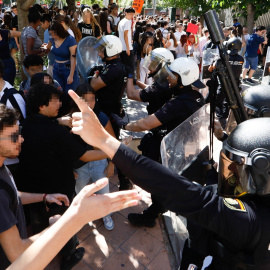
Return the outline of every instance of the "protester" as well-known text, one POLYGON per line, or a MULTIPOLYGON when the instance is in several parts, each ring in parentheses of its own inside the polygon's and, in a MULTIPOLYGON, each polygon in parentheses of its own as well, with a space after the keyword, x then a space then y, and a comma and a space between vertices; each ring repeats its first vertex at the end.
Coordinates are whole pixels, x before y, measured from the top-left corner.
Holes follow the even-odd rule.
POLYGON ((76 52, 77 44, 75 39, 71 36, 69 34, 59 22, 55 22, 50 28, 50 32, 52 37, 47 47, 47 51, 52 51, 55 57, 55 62, 53 68, 53 77, 61 86, 65 94, 70 89, 76 89, 79 84, 79 76, 78 71, 76 65, 76 52))
POLYGON ((266 29, 264 26, 258 26, 255 33, 251 35, 247 42, 246 48, 246 52, 244 57, 245 61, 242 76, 243 81, 252 84, 256 83, 252 80, 252 77, 254 73, 257 69, 258 63, 258 56, 257 54, 259 47, 260 44, 267 44, 266 29), (248 73, 248 79, 245 78, 250 67, 249 75, 248 73))
POLYGON ((92 12, 89 8, 85 8, 82 15, 83 21, 78 23, 78 27, 80 30, 82 34, 82 38, 89 36, 93 36, 97 38, 101 36, 102 32, 100 27, 98 23, 94 17, 92 12))
POLYGON ((132 20, 135 13, 135 10, 131 7, 127 7, 129 8, 125 8, 125 18, 120 21, 118 27, 119 37, 121 41, 123 50, 120 56, 123 64, 129 69, 131 73, 134 73, 134 63, 133 65, 134 59, 132 41, 132 20))
POLYGON ((16 31, 12 31, 0 29, 0 58, 3 62, 5 71, 3 77, 4 80, 9 82, 12 85, 14 85, 14 81, 16 74, 16 67, 15 62, 10 53, 9 45, 9 41, 10 37, 20 37, 21 33, 16 31))

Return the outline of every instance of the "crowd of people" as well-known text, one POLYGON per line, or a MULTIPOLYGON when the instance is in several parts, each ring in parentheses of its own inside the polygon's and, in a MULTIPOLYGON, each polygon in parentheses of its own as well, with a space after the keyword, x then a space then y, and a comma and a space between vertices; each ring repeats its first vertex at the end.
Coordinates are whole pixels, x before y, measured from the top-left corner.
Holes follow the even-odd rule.
MULTIPOLYGON (((78 246, 78 240, 75 233, 86 223, 102 217, 106 230, 113 230, 114 225, 111 212, 136 204, 139 197, 135 191, 123 191, 133 189, 133 182, 151 193, 152 204, 141 213, 130 213, 127 218, 133 226, 155 227, 157 216, 169 210, 179 213, 191 220, 190 237, 197 230, 206 236, 210 231, 213 242, 213 234, 220 235, 215 240, 225 246, 221 253, 233 242, 234 248, 230 251, 244 252, 246 241, 237 236, 237 230, 227 231, 219 228, 222 212, 230 221, 231 212, 239 206, 242 212, 251 211, 260 220, 260 216, 249 202, 224 200, 213 191, 198 186, 175 174, 161 165, 160 146, 162 138, 212 99, 205 93, 206 85, 201 81, 204 55, 207 50, 214 50, 219 54, 218 45, 212 42, 208 29, 199 19, 186 17, 172 21, 166 14, 150 16, 135 15, 135 10, 130 6, 118 14, 119 8, 115 3, 103 8, 96 4, 91 6, 84 5, 77 10, 60 9, 54 5, 48 9, 36 4, 29 9, 27 26, 18 32, 17 5, 13 3, 10 10, 4 10, 0 32, 0 103, 0 174, 0 212, 3 217, 0 222, 0 269, 5 269, 12 263, 11 268, 24 258, 24 251, 33 252, 33 241, 38 254, 40 247, 45 248, 54 239, 46 239, 41 235, 58 234, 59 243, 49 250, 47 259, 42 257, 38 263, 33 259, 32 264, 42 268, 60 251, 62 255, 61 269, 71 269, 84 257, 85 249, 78 246), (87 79, 80 74, 77 63, 77 47, 80 41, 91 37, 95 38, 93 47, 103 64, 94 66, 87 70, 87 79), (124 121, 125 114, 121 101, 125 92, 129 99, 147 103, 148 117, 129 123, 124 121), (119 142, 121 129, 135 132, 149 131, 142 139, 138 147, 143 156, 138 156, 119 142), (18 90, 14 88, 14 81, 20 67, 17 52, 21 48, 25 57, 21 66, 27 79, 22 81, 18 90), (120 193, 110 194, 108 181, 100 179, 111 177, 115 172, 115 165, 118 173, 120 193), (90 216, 81 222, 74 221, 68 234, 59 233, 60 225, 65 227, 71 217, 80 217, 84 212, 90 216), (26 230, 28 224, 34 236, 28 238, 26 230), (209 212, 219 217, 212 223, 209 212), (98 209, 90 208, 100 201, 98 209), (171 181, 170 185, 166 184, 166 179, 171 181), (88 183, 97 183, 88 187, 88 183), (225 241, 228 236, 232 241, 225 241), (89 196, 94 193, 100 196, 89 196), (198 199, 191 200, 196 195, 198 199), (117 206, 112 205, 117 200, 117 206)), ((238 87, 243 83, 254 84, 253 76, 258 67, 259 60, 265 61, 270 39, 265 26, 256 26, 252 35, 235 19, 232 27, 226 27, 220 22, 224 36, 224 41, 235 80, 238 87)), ((230 110, 221 84, 217 88, 215 110, 218 121, 215 125, 215 136, 223 141, 229 137, 223 131, 227 123, 230 110)), ((257 187, 264 196, 269 191, 253 174, 254 182, 247 184, 234 169, 227 167, 237 179, 233 198, 247 193, 254 194, 257 187), (261 192, 260 185, 267 190, 261 192)), ((213 250, 196 251, 187 240, 183 253, 182 269, 187 269, 190 263, 201 265, 206 255, 213 254, 213 250)), ((221 266, 231 255, 213 258, 212 269, 233 269, 230 263, 238 262, 238 258, 221 266)), ((251 236, 256 238, 247 249, 247 253, 252 254, 261 236, 251 236)), ((210 170, 214 176, 205 185, 212 186, 219 181, 211 165, 210 170)), ((255 166, 264 170, 267 165, 254 159, 255 166)), ((226 149, 232 152, 231 148, 236 147, 228 138, 226 149)), ((243 222, 250 222, 250 217, 237 217, 243 222)), ((264 113, 269 100, 264 95, 264 113)), ((244 123, 241 128, 246 132, 250 125, 244 123)), ((211 72, 215 69, 216 62, 210 64, 211 72)), ((262 143, 253 149, 268 147, 262 143)), ((226 229, 231 228, 231 222, 226 222, 226 229)), ((254 134, 250 134, 250 141, 254 141, 254 134)), ((255 261, 262 257, 256 255, 255 261)), ((265 264, 263 259, 258 265, 265 264)))

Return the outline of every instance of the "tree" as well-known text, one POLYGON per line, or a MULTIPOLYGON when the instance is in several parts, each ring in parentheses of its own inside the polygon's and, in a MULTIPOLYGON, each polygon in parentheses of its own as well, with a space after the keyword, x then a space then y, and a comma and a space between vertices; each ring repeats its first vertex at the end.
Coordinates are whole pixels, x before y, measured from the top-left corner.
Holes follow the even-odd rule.
POLYGON ((247 21, 248 32, 251 34, 253 30, 254 21, 260 16, 268 12, 268 11, 270 7, 270 1, 266 0, 244 0, 238 1, 228 0, 216 1, 218 0, 213 0, 212 3, 212 8, 220 7, 221 8, 226 9, 224 8, 234 7, 233 11, 234 13, 234 17, 243 17, 248 20, 247 21))

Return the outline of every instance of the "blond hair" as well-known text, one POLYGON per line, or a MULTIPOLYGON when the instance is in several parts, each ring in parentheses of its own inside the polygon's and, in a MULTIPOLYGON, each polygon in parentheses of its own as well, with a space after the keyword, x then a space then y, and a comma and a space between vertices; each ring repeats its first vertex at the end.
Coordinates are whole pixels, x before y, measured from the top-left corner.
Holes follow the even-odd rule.
POLYGON ((101 34, 102 32, 101 28, 99 24, 96 20, 92 12, 89 8, 85 8, 83 11, 82 17, 83 15, 83 18, 85 13, 89 13, 90 15, 90 23, 92 27, 93 32, 93 36, 95 36, 95 25, 97 25, 99 27, 100 31, 101 34))

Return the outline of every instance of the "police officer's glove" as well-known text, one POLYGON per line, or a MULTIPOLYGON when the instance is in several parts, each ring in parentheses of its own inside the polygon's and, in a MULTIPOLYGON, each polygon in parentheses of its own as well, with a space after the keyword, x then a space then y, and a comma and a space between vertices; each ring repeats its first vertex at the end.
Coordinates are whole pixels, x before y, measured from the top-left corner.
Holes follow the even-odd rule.
POLYGON ((125 129, 125 128, 128 123, 121 118, 121 117, 117 115, 112 113, 111 115, 112 123, 115 123, 119 128, 124 129, 125 129))
POLYGON ((103 65, 97 65, 93 67, 89 70, 88 75, 89 76, 94 76, 95 72, 97 71, 101 72, 103 68, 103 65))

